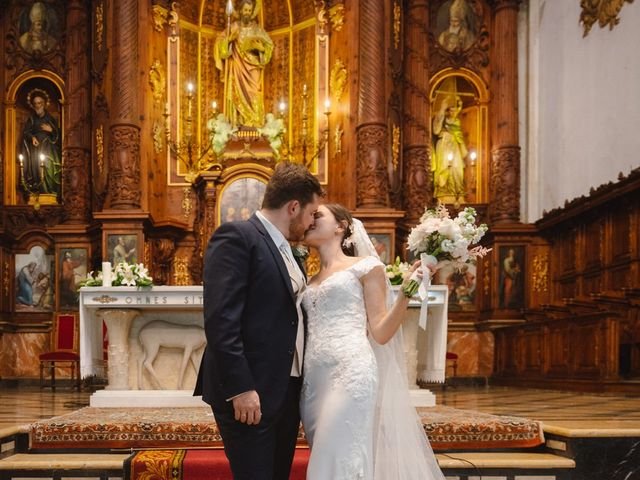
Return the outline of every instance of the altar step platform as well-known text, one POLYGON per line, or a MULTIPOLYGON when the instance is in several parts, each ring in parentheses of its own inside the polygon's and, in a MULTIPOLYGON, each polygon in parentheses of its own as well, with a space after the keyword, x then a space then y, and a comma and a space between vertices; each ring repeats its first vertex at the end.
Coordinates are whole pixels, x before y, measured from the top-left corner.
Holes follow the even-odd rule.
MULTIPOLYGON (((35 478, 63 479, 140 480, 232 480, 215 421, 207 408, 110 408, 86 407, 72 413, 37 422, 11 432, 0 432, 4 458, 0 458, 0 480, 35 478)), ((546 451, 541 423, 515 417, 498 416, 444 407, 418 408, 421 420, 435 450, 437 459, 447 478, 453 480, 572 480, 575 463, 572 459, 546 451)), ((304 480, 309 451, 301 428, 291 480, 304 480)))

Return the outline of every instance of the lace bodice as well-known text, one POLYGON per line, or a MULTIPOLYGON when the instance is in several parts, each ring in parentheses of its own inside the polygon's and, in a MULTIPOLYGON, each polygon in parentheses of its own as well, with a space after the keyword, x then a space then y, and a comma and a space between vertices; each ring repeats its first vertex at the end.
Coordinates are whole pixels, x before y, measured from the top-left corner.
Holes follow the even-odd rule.
POLYGON ((317 366, 336 369, 334 379, 349 389, 355 395, 369 394, 368 388, 363 390, 359 378, 375 376, 375 360, 367 336, 367 320, 362 285, 360 279, 374 268, 383 265, 376 257, 365 257, 346 269, 332 274, 319 284, 309 286, 303 294, 302 303, 307 315, 307 334, 304 361, 305 369, 317 366))

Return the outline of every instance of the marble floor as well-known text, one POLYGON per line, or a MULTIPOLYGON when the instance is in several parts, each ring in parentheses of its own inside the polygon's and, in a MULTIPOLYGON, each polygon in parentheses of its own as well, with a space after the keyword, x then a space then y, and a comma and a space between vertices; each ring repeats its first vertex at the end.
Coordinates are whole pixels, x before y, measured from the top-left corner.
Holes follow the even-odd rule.
MULTIPOLYGON (((493 414, 518 416, 544 421, 545 431, 573 436, 640 436, 640 397, 634 397, 618 395, 601 395, 545 390, 502 387, 449 387, 444 391, 436 390, 437 403, 456 408, 480 411, 493 414)), ((12 388, 0 388, 0 432, 26 425, 36 420, 48 418, 70 412, 88 405, 90 392, 79 392, 68 390, 59 390, 54 393, 34 387, 12 388)))

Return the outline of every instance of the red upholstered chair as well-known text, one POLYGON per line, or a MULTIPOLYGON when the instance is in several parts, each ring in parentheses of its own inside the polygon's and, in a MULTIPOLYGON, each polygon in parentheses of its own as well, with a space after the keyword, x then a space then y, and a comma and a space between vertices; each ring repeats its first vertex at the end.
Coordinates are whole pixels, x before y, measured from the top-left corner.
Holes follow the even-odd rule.
POLYGON ((79 328, 77 315, 73 314, 55 314, 52 336, 52 351, 40 355, 40 382, 41 388, 50 387, 55 391, 56 385, 56 367, 69 368, 71 373, 71 377, 74 382, 75 387, 80 391, 80 374, 78 348, 79 334, 79 328), (45 383, 44 372, 46 367, 49 371, 50 383, 45 383))

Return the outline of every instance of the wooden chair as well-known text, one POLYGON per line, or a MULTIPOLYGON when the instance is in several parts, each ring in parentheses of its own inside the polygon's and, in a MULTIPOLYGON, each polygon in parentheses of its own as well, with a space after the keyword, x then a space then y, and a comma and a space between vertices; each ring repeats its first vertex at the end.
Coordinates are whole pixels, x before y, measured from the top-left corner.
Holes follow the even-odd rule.
POLYGON ((41 388, 50 387, 55 391, 56 385, 56 367, 65 368, 69 368, 71 373, 71 379, 74 380, 74 385, 79 392, 81 386, 78 348, 79 338, 79 324, 77 315, 73 314, 55 314, 52 336, 52 351, 39 355, 40 365, 40 384, 41 388), (45 383, 45 369, 49 370, 50 383, 45 383))

